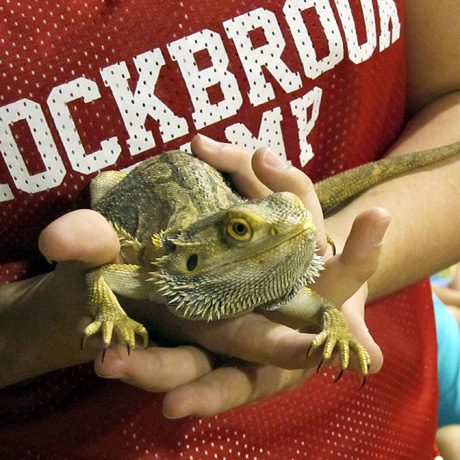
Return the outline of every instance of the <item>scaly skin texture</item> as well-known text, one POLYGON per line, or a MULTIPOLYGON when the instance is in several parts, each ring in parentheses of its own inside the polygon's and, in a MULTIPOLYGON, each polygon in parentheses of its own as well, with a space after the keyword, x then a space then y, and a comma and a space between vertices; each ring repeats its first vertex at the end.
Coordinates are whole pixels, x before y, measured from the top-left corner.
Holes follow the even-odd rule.
POLYGON ((452 144, 410 154, 392 157, 365 164, 361 166, 331 177, 320 182, 315 185, 315 189, 322 207, 324 214, 328 214, 336 208, 348 200, 356 196, 360 193, 373 187, 385 181, 416 169, 433 164, 456 155, 460 152, 460 141, 452 144))
MULTIPOLYGON (((117 231, 121 245, 121 255, 127 264, 108 264, 89 271, 86 276, 89 309, 95 320, 84 329, 83 340, 101 330, 105 348, 111 344, 113 330, 129 348, 135 348, 135 334, 141 335, 146 347, 149 335, 143 326, 126 315, 114 293, 165 303, 175 315, 188 319, 209 321, 239 316, 255 309, 276 309, 309 323, 316 322, 322 329, 307 352, 309 356, 316 348, 323 346, 323 359, 329 359, 337 345, 342 369, 347 369, 351 350, 356 354, 363 376, 367 375, 370 362, 369 354, 351 333, 341 312, 332 304, 307 287, 319 274, 322 262, 316 254, 316 231, 311 215, 296 196, 288 192, 276 193, 256 201, 245 201, 232 190, 216 170, 191 155, 178 151, 172 151, 143 161, 129 173, 105 172, 96 177, 91 186, 92 207, 108 219, 117 231)), ((322 181, 315 186, 323 210, 326 214, 347 200, 385 180, 452 156, 460 151, 460 143, 449 146, 371 163, 322 181)))

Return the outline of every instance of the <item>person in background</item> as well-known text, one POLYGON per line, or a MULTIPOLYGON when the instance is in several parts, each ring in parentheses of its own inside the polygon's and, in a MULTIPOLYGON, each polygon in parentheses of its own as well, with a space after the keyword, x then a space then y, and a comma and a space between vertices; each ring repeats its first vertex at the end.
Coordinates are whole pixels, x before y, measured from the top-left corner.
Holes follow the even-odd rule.
POLYGON ((436 295, 449 310, 459 325, 460 325, 460 274, 459 265, 457 264, 443 271, 436 274, 431 277, 433 291, 436 295))

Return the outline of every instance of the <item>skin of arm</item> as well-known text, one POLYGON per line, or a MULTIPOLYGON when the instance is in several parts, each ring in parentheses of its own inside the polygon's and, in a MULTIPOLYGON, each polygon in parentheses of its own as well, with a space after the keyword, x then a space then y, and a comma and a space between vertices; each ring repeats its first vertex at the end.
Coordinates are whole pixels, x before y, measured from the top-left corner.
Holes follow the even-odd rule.
MULTIPOLYGON (((266 395, 298 386, 313 371, 294 368, 311 366, 316 363, 305 363, 304 351, 311 337, 306 334, 300 334, 271 322, 259 315, 249 315, 230 322, 217 324, 207 328, 196 327, 190 332, 204 348, 242 358, 215 369, 208 352, 197 347, 157 348, 138 350, 127 360, 123 349, 114 348, 103 364, 96 358, 95 367, 99 375, 109 378, 118 378, 147 390, 168 392, 163 403, 166 416, 175 418, 187 415, 212 415, 235 406, 252 402, 266 395), (261 340, 259 348, 244 341, 245 331, 256 331, 261 340), (231 340, 239 336, 241 348, 248 344, 248 349, 232 351, 239 346, 231 340), (296 370, 279 368, 281 364, 296 370), (151 376, 156 373, 158 380, 154 381, 151 376), (276 356, 283 356, 282 364, 276 356)), ((458 160, 452 160, 448 165, 405 176, 366 193, 326 221, 326 228, 342 247, 354 219, 361 212, 377 205, 388 208, 393 215, 393 224, 386 239, 381 263, 369 284, 369 297, 373 299, 397 289, 457 260, 460 251, 453 235, 458 227, 460 216, 452 215, 459 197, 454 180, 457 176, 458 160), (426 192, 430 200, 421 199, 420 192, 426 192), (439 200, 447 194, 449 198, 440 205, 439 200)), ((410 107, 414 113, 428 104, 413 120, 391 153, 401 154, 458 140, 458 95, 445 95, 460 88, 460 59, 455 59, 458 27, 452 26, 452 21, 460 21, 456 4, 448 1, 435 2, 411 0, 407 2, 407 30, 409 38, 409 57, 410 107), (448 18, 451 27, 445 27, 443 19, 448 18), (434 65, 423 64, 434 60, 434 65)), ((82 357, 80 350, 62 351, 65 344, 77 337, 79 328, 72 320, 83 313, 81 302, 64 318, 56 313, 63 305, 47 305, 47 312, 42 299, 52 290, 37 291, 37 283, 45 282, 40 278, 25 285, 1 288, 0 316, 9 318, 8 324, 14 324, 19 318, 30 317, 27 323, 19 321, 21 332, 18 337, 5 330, 0 331, 0 356, 11 355, 13 363, 21 351, 29 354, 29 359, 19 361, 24 368, 11 379, 4 379, 3 385, 56 368, 94 359, 94 351, 82 357), (41 334, 37 329, 37 315, 60 327, 64 324, 58 343, 54 334, 41 334), (36 341, 18 344, 20 338, 36 337, 36 341), (49 349, 55 350, 59 357, 50 359, 49 349), (37 359, 42 359, 41 363, 30 365, 37 359)), ((329 296, 340 298, 342 289, 349 296, 371 275, 380 254, 378 236, 388 219, 388 214, 377 211, 369 213, 353 232, 361 238, 361 247, 349 246, 347 256, 330 263, 328 274, 347 268, 358 274, 351 289, 349 275, 344 275, 329 296), (364 260, 368 265, 363 272, 362 267, 364 260)), ((117 251, 100 252, 96 247, 88 257, 86 242, 89 234, 78 240, 81 253, 68 255, 55 250, 62 238, 60 227, 64 220, 45 232, 41 239, 43 253, 51 259, 50 252, 55 252, 54 260, 76 260, 89 266, 113 260, 117 251)), ((286 177, 290 178, 289 188, 302 189, 308 207, 315 206, 312 188, 295 171, 278 169, 276 174, 264 163, 263 154, 254 156, 253 170, 266 186, 274 190, 285 189, 286 177)), ((81 265, 67 267, 69 274, 59 268, 45 287, 55 287, 65 280, 76 280, 76 298, 82 294, 78 290, 78 280, 82 273, 81 265), (61 282, 52 284, 53 278, 61 282)), ((362 312, 367 290, 362 289, 343 307, 358 322, 357 329, 363 330, 362 312)), ((234 173, 234 179, 248 182, 243 187, 259 189, 260 182, 249 176, 251 169, 234 173)), ((320 287, 324 292, 331 291, 332 277, 324 273, 320 287)), ((374 348, 374 358, 379 368, 378 348, 374 348)), ((231 152, 225 161, 235 164, 231 152)), ((105 235, 110 238, 111 232, 106 228, 105 235)), ((7 368, 0 375, 10 375, 7 368)), ((209 162, 219 167, 211 157, 209 162)))
MULTIPOLYGON (((369 300, 375 299, 397 290, 458 261, 460 254, 460 240, 457 235, 460 216, 457 212, 460 192, 459 178, 460 162, 457 157, 443 163, 381 185, 364 194, 339 213, 327 220, 327 229, 340 240, 343 227, 352 216, 369 206, 382 206, 392 214, 393 221, 385 238, 385 244, 379 267, 369 283, 369 300)), ((406 0, 405 7, 408 66, 408 112, 411 118, 400 138, 389 151, 389 155, 399 155, 447 144, 460 139, 460 56, 459 40, 460 8, 458 2, 447 0, 438 2, 406 0)))
MULTIPOLYGON (((393 221, 386 235, 384 248, 378 269, 369 281, 369 301, 398 290, 438 271, 458 261, 460 256, 460 241, 457 230, 460 223, 460 217, 456 211, 460 194, 460 187, 457 179, 460 172, 460 159, 456 157, 431 168, 427 168, 380 185, 359 197, 341 211, 327 219, 326 226, 331 235, 339 241, 344 238, 344 229, 352 216, 371 206, 380 206, 388 210, 392 216, 393 221)), ((389 154, 395 155, 407 153, 449 143, 460 138, 460 94, 453 93, 433 102, 414 117, 389 154)))
POLYGON ((107 221, 95 212, 88 210, 81 210, 70 213, 56 221, 48 227, 46 239, 54 244, 50 247, 46 241, 43 249, 49 259, 72 260, 76 262, 59 264, 54 272, 41 276, 23 281, 0 286, 0 354, 1 358, 0 387, 53 370, 75 364, 79 364, 95 359, 98 354, 97 349, 89 348, 81 352, 78 342, 82 327, 89 319, 84 307, 84 297, 81 289, 84 269, 103 263, 116 260, 119 249, 118 239, 107 221), (60 238, 54 237, 58 231, 60 238))

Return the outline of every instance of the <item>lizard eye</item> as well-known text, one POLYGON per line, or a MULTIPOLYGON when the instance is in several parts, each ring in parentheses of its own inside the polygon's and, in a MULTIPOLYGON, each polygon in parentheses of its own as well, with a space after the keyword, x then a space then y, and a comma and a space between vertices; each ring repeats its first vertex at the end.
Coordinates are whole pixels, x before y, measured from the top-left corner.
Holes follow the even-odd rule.
POLYGON ((231 237, 239 241, 243 241, 248 240, 252 237, 252 229, 248 223, 248 222, 243 219, 239 218, 232 218, 228 224, 227 229, 228 232, 231 237))

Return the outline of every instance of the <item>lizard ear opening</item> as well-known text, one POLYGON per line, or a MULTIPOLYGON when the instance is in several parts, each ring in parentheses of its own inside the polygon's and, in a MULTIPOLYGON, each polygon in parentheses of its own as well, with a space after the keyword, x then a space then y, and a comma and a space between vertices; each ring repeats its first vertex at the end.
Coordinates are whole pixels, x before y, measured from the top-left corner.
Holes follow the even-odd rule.
POLYGON ((196 254, 192 254, 188 259, 186 264, 188 271, 192 271, 197 267, 198 263, 198 255, 196 254))
POLYGON ((176 249, 176 245, 170 236, 165 232, 161 231, 160 233, 156 234, 151 237, 151 241, 155 249, 166 251, 166 252, 171 253, 175 251, 176 249))

